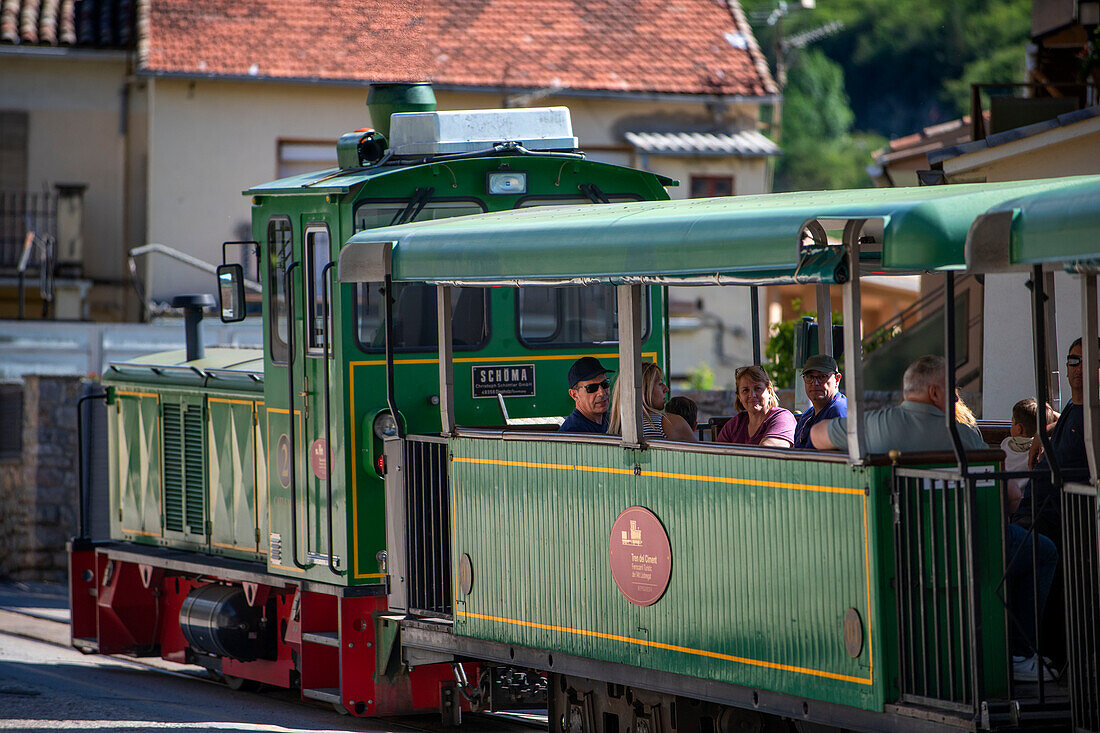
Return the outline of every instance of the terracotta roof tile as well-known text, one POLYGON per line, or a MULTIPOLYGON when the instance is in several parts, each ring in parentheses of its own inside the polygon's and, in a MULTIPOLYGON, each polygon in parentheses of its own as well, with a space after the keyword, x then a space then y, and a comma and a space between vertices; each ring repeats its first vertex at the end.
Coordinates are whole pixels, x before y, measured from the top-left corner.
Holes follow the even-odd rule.
POLYGON ((149 0, 148 33, 140 48, 141 67, 148 72, 367 81, 431 80, 439 84, 535 89, 546 88, 683 93, 718 93, 754 96, 775 93, 775 87, 739 7, 714 0, 428 0, 417 1, 374 0, 149 0))
POLYGON ((144 6, 149 0, 0 0, 0 42, 7 44, 58 46, 77 46, 108 49, 133 49, 136 44, 135 28, 138 24, 139 6, 144 6))

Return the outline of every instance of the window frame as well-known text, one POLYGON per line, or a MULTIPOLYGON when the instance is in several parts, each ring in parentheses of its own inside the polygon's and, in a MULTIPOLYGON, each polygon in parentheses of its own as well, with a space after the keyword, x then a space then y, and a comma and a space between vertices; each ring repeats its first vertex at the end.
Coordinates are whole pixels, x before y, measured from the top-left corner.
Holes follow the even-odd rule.
MULTIPOLYGON (((531 341, 523 336, 521 330, 521 300, 519 296, 522 287, 516 288, 516 295, 514 302, 514 328, 517 341, 524 347, 531 350, 563 348, 590 348, 619 342, 611 341, 531 341)), ((652 307, 651 286, 645 286, 643 298, 645 302, 642 311, 643 319, 641 337, 641 341, 645 342, 652 334, 652 307)), ((557 322, 554 332, 555 336, 561 332, 563 322, 564 306, 560 296, 555 304, 557 322)), ((585 289, 592 286, 580 286, 567 285, 563 286, 533 286, 537 287, 553 287, 560 291, 567 288, 580 288, 585 289)), ((611 288, 614 293, 615 285, 600 284, 601 286, 611 288)))
MULTIPOLYGON (((573 194, 527 194, 519 198, 514 205, 514 209, 529 208, 537 208, 540 204, 526 205, 531 200, 551 202, 557 200, 564 202, 573 202, 579 205, 602 205, 592 201, 583 195, 573 194)), ((646 200, 637 194, 627 193, 618 194, 610 193, 605 193, 611 204, 636 202, 646 200)), ((561 204, 548 203, 544 205, 559 205, 561 204)))
MULTIPOLYGON (((383 198, 363 198, 354 204, 352 211, 352 224, 353 234, 379 227, 365 228, 358 228, 357 223, 358 211, 364 206, 370 204, 399 204, 406 207, 412 198, 387 197, 383 198)), ((424 208, 428 208, 434 203, 472 203, 481 209, 480 213, 488 213, 489 209, 484 201, 476 197, 433 197, 427 201, 424 208)), ((391 226, 387 224, 381 226, 391 226)))
MULTIPOLYGON (((474 344, 451 345, 454 352, 467 352, 480 350, 487 346, 492 337, 492 321, 490 287, 482 287, 469 289, 482 289, 483 309, 483 330, 481 340, 474 344)), ((354 334, 356 347, 364 354, 384 353, 385 347, 364 344, 361 339, 360 320, 360 295, 362 287, 371 286, 381 286, 381 281, 369 281, 357 284, 354 290, 354 334)), ((394 347, 394 353, 431 353, 438 351, 438 342, 434 345, 400 346, 394 347)), ((425 283, 412 282, 394 283, 405 287, 412 286, 424 287, 436 291, 436 286, 425 283)), ((464 288, 451 288, 454 293, 464 288)), ((433 297, 433 305, 437 302, 433 297)))
MULTIPOLYGON (((285 214, 273 214, 268 218, 265 244, 268 248, 266 262, 268 269, 268 279, 270 288, 268 317, 269 356, 273 364, 285 365, 289 364, 289 346, 279 333, 279 323, 286 320, 286 315, 278 312, 279 295, 285 281, 285 268, 280 269, 274 260, 276 255, 273 232, 276 222, 284 222, 289 235, 290 260, 293 261, 294 247, 294 229, 291 217, 285 214), (278 358, 280 346, 282 350, 282 358, 278 358)), ((284 308, 288 308, 287 295, 284 290, 283 295, 284 308)), ((293 329, 293 317, 289 326, 293 329)))
MULTIPOLYGON (((323 293, 314 292, 321 271, 317 269, 314 254, 315 247, 310 242, 311 235, 323 231, 327 238, 328 260, 321 265, 321 269, 332 260, 332 237, 328 223, 323 220, 315 220, 306 224, 303 229, 303 246, 307 264, 306 279, 306 352, 307 356, 320 357, 324 355, 323 335, 317 335, 317 343, 313 344, 314 334, 314 327, 317 315, 315 309, 320 307, 323 293)), ((329 325, 330 335, 332 326, 331 313, 327 313, 323 316, 329 325)), ((333 305, 330 301, 329 306, 331 311, 333 305)), ((335 288, 332 294, 335 298, 335 288)), ((330 348, 334 345, 330 342, 330 348)), ((327 356, 332 357, 331 353, 327 356)))

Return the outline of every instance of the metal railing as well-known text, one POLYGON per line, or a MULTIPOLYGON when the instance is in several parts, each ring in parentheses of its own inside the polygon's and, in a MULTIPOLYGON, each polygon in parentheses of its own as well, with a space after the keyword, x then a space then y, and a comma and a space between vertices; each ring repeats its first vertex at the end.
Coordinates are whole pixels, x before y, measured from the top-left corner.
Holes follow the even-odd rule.
MULTIPOLYGON (((1100 102, 1097 88, 1087 83, 1064 83, 1022 82, 1020 83, 980 83, 971 85, 971 109, 970 113, 971 131, 971 139, 975 141, 986 139, 989 127, 995 126, 997 121, 990 118, 988 127, 983 110, 982 93, 988 94, 994 90, 1005 90, 1022 91, 1032 95, 1030 99, 1040 100, 1045 99, 1065 99, 1073 102, 1074 109, 1082 109, 1100 102)), ((1050 117, 1057 116, 1051 113, 1050 117)))
POLYGON ((1098 550, 1097 487, 1071 483, 1065 485, 1062 494, 1064 583, 1068 664, 1068 674, 1073 730, 1095 732, 1100 731, 1100 610, 1100 560, 1098 550))
POLYGON ((959 713, 974 714, 983 700, 981 642, 975 558, 974 503, 975 479, 947 471, 897 467, 894 471, 893 491, 896 592, 899 632, 899 685, 902 701, 959 713))
POLYGON ((447 441, 440 437, 415 435, 407 437, 405 449, 405 478, 406 554, 408 611, 415 614, 448 617, 453 615, 450 546, 449 471, 449 454, 447 441))
POLYGON ((57 239, 58 193, 49 191, 37 192, 36 191, 0 191, 0 272, 15 273, 24 254, 28 233, 33 233, 35 237, 41 240, 48 238, 57 239))

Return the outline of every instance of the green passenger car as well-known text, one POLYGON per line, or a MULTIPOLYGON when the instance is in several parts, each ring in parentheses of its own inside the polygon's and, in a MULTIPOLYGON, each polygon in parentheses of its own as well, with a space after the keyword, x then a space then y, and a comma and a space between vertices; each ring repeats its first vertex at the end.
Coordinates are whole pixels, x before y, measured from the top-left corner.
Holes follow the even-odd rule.
MULTIPOLYGON (((998 451, 868 455, 863 425, 859 285, 862 275, 944 272, 951 305, 955 270, 1005 270, 1032 240, 1050 237, 1056 201, 1066 201, 1078 230, 1100 231, 1099 177, 1032 182, 625 204, 584 211, 489 216, 369 231, 352 237, 340 259, 341 280, 354 281, 360 271, 385 272, 396 280, 457 287, 516 281, 523 288, 564 281, 614 284, 619 292, 619 380, 626 380, 622 436, 574 436, 469 426, 442 401, 442 424, 455 426, 445 441, 413 435, 387 441, 392 611, 442 619, 432 624, 407 620, 401 632, 405 646, 545 670, 549 674, 550 728, 557 731, 737 729, 787 719, 868 730, 930 730, 1014 727, 1044 693, 1011 684, 1006 632, 1004 522, 998 451), (823 303, 834 286, 843 290, 849 426, 847 452, 834 453, 645 440, 641 433, 639 369, 647 347, 637 331, 644 287, 659 284, 746 285, 815 282, 823 303), (967 254, 997 254, 1001 264, 972 264, 967 254), (450 544, 436 561, 426 550, 441 536, 450 544), (1003 212, 1028 212, 1006 227, 1003 212), (595 254, 584 246, 596 238, 602 246, 595 254)), ((954 363, 955 341, 948 328, 944 356, 954 363)), ((954 394, 954 375, 949 369, 945 394, 954 394)), ((453 354, 442 352, 441 376, 453 354)))

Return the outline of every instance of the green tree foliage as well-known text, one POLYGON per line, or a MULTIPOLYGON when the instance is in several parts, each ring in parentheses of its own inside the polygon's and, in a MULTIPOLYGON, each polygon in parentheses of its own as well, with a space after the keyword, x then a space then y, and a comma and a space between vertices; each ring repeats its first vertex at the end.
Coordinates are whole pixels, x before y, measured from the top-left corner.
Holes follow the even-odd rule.
POLYGON ((843 69, 818 50, 809 50, 800 55, 799 62, 790 70, 784 96, 781 142, 784 152, 778 163, 773 188, 778 191, 811 190, 868 187, 871 181, 866 171, 872 152, 886 143, 884 139, 873 134, 851 132, 854 118, 845 89, 843 69))
MULTIPOLYGON (((816 10, 791 12, 782 21, 782 33, 786 38, 836 19, 844 22, 844 29, 814 45, 841 67, 855 117, 854 128, 893 137, 917 132, 924 127, 969 113, 970 82, 1011 82, 1023 80, 1024 52, 1030 25, 1031 0, 819 0, 816 10)), ((777 28, 763 22, 776 4, 775 0, 742 0, 760 42, 774 65, 777 28)), ((806 61, 807 54, 801 53, 790 59, 793 69, 806 61)))
MULTIPOLYGON (((777 322, 772 326, 764 352, 765 360, 762 365, 778 388, 787 389, 794 387, 796 367, 795 362, 795 340, 804 316, 816 317, 816 312, 803 311, 801 300, 796 299, 791 303, 800 314, 797 318, 777 322)), ((838 312, 832 312, 832 325, 839 325, 843 323, 842 314, 838 312)), ((837 356, 838 362, 843 364, 843 354, 837 356)))

